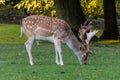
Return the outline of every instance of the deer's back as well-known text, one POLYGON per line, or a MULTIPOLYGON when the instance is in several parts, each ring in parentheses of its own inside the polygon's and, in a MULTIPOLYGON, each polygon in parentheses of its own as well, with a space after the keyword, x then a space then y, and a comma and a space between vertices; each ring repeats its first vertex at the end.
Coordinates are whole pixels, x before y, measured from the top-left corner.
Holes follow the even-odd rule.
POLYGON ((33 16, 29 16, 23 19, 22 22, 22 26, 24 26, 24 29, 27 29, 24 31, 28 32, 27 31, 32 33, 35 34, 46 37, 52 36, 53 35, 59 38, 59 39, 66 38, 71 31, 71 30, 68 24, 63 20, 51 17, 46 16, 32 15, 33 16))

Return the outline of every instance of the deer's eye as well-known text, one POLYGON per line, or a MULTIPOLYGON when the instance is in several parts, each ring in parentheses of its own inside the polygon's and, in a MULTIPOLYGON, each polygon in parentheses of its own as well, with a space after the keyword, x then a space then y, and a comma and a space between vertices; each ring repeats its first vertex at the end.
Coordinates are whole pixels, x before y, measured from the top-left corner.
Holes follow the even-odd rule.
POLYGON ((83 47, 80 47, 80 51, 82 48, 83 47))
POLYGON ((83 55, 83 60, 87 61, 85 60, 87 60, 87 55, 83 55))

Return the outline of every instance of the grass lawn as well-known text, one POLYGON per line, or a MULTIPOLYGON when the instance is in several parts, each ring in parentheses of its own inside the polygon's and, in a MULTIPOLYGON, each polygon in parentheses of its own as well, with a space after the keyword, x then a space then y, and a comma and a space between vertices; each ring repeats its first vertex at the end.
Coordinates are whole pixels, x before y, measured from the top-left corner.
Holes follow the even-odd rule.
POLYGON ((25 41, 25 37, 20 38, 19 35, 20 37, 20 25, 14 24, 0 24, 0 44, 12 44, 10 43, 14 44, 19 43, 23 43, 25 41))
POLYGON ((93 42, 91 45, 92 51, 96 54, 93 56, 89 56, 88 63, 87 65, 80 65, 76 57, 72 51, 65 46, 67 45, 62 45, 63 60, 65 65, 64 66, 60 66, 56 65, 55 61, 55 57, 54 48, 53 44, 46 42, 41 42, 40 45, 38 45, 34 44, 32 50, 34 61, 35 64, 32 66, 29 64, 27 52, 26 53, 25 47, 23 43, 25 42, 25 37, 19 38, 19 25, 12 25, 4 24, 0 24, 0 80, 120 80, 120 42, 119 40, 115 41, 107 41, 93 42))

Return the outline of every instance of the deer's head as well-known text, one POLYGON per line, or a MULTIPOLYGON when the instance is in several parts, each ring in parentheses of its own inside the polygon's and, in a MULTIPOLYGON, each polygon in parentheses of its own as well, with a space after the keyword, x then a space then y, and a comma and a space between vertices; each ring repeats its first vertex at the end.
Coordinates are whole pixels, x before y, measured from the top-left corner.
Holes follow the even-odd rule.
POLYGON ((82 43, 81 47, 80 48, 81 54, 82 52, 81 57, 81 64, 86 64, 87 63, 88 55, 91 54, 93 53, 90 51, 90 44, 89 46, 90 40, 91 40, 94 35, 95 37, 95 34, 99 31, 95 30, 91 31, 90 30, 92 27, 91 22, 87 24, 87 21, 85 21, 83 25, 81 24, 79 31, 79 37, 82 43))

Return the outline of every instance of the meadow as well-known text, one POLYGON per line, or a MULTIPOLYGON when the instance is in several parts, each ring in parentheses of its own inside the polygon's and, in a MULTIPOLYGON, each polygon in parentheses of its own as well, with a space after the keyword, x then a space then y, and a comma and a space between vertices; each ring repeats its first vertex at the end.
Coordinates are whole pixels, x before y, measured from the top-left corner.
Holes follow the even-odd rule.
POLYGON ((71 50, 64 44, 62 46, 62 52, 63 56, 64 66, 60 66, 56 65, 55 60, 55 55, 54 48, 53 44, 48 42, 42 41, 40 41, 40 45, 36 45, 36 43, 34 44, 32 49, 33 59, 35 64, 32 67, 29 63, 28 57, 24 44, 25 40, 26 42, 26 37, 24 36, 21 38, 19 38, 20 30, 19 32, 20 27, 19 26, 21 25, 13 24, 0 24, 0 80, 120 80, 120 40, 109 40, 95 41, 91 43, 91 49, 94 53, 94 56, 89 56, 87 65, 80 65, 77 59, 77 58, 71 50))

